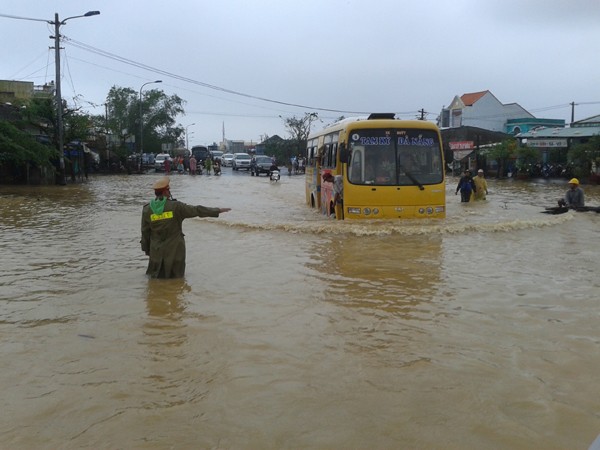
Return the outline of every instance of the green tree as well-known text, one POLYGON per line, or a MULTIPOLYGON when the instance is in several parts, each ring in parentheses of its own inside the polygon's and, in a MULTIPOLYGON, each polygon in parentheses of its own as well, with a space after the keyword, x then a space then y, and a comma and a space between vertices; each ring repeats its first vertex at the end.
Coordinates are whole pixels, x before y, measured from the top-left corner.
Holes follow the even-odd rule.
POLYGON ((106 127, 107 133, 111 134, 116 142, 115 148, 120 149, 125 148, 127 141, 135 136, 135 131, 139 118, 139 109, 136 109, 137 103, 137 92, 130 88, 123 88, 112 86, 108 94, 106 100, 106 127))
POLYGON ((498 163, 498 168, 497 177, 500 177, 504 175, 506 167, 508 160, 512 159, 516 156, 517 148, 517 140, 510 138, 512 139, 507 139, 498 144, 494 146, 488 151, 486 155, 489 159, 494 160, 498 163))
MULTIPOLYGON (((43 135, 47 136, 57 149, 58 147, 58 138, 56 114, 56 104, 54 98, 34 97, 23 104, 21 109, 22 125, 31 129, 35 129, 38 135, 43 135)), ((64 101, 63 108, 63 136, 65 144, 74 141, 84 141, 88 139, 90 130, 91 116, 89 115, 80 113, 79 108, 75 108, 69 107, 64 101)))
POLYGON ((314 113, 305 113, 303 117, 299 118, 294 116, 289 118, 284 118, 284 124, 291 137, 293 144, 291 148, 286 149, 289 153, 286 155, 288 159, 293 156, 294 152, 298 154, 304 154, 304 150, 306 147, 306 143, 311 131, 312 125, 314 121, 318 120, 318 114, 313 112, 314 113))
POLYGON ((127 88, 113 86, 108 93, 106 100, 107 113, 106 126, 109 133, 116 137, 119 148, 130 148, 127 143, 133 141, 140 143, 140 110, 143 117, 143 137, 144 151, 158 153, 163 143, 169 143, 174 144, 180 139, 184 132, 184 127, 176 125, 176 117, 184 112, 183 106, 185 102, 177 95, 169 96, 157 89, 143 91, 140 108, 140 99, 137 91, 127 88))
POLYGON ((47 136, 50 141, 58 151, 58 142, 56 106, 53 98, 39 98, 35 97, 22 105, 21 112, 22 121, 20 127, 35 130, 35 134, 42 136, 47 136))
POLYGON ((8 122, 0 121, 0 165, 10 164, 14 166, 29 164, 33 164, 39 167, 48 167, 52 165, 52 160, 57 159, 59 155, 56 148, 37 142, 34 137, 28 133, 21 130, 14 125, 8 122))
POLYGON ((296 143, 290 140, 285 140, 280 137, 276 135, 272 137, 265 140, 265 154, 275 156, 276 159, 279 165, 284 164, 287 166, 289 164, 291 155, 293 155, 296 148, 296 143))
POLYGON ((597 167, 600 166, 600 136, 594 136, 586 142, 572 145, 567 154, 567 160, 573 167, 573 174, 577 177, 586 177, 591 174, 593 166, 597 167))
MULTIPOLYGON (((48 97, 34 97, 34 98, 15 102, 15 109, 18 113, 13 114, 9 122, 4 122, 1 132, 2 149, 0 147, 0 159, 5 168, 9 166, 12 173, 24 172, 23 169, 29 167, 51 167, 55 165, 59 158, 57 121, 55 99, 48 97), (45 139, 51 146, 40 144, 40 139, 45 139)), ((64 143, 87 140, 90 127, 90 116, 81 113, 75 108, 69 108, 65 102, 63 106, 64 143)), ((68 156, 64 161, 69 163, 68 156)))
POLYGON ((525 145, 518 147, 516 151, 517 161, 517 166, 520 171, 522 171, 529 167, 530 165, 538 162, 540 157, 539 152, 536 148, 525 145))
MULTIPOLYGON (((34 97, 25 104, 21 111, 22 119, 26 128, 30 130, 33 129, 38 136, 46 136, 58 151, 58 135, 56 115, 56 98, 34 97)), ((88 141, 92 127, 92 118, 90 115, 81 113, 79 108, 69 107, 66 102, 63 102, 63 140, 65 146, 73 142, 83 142, 88 141)), ((66 172, 70 174, 73 181, 76 175, 79 170, 71 159, 67 151, 64 156, 66 165, 66 172)), ((79 154, 77 160, 83 156, 79 154)))

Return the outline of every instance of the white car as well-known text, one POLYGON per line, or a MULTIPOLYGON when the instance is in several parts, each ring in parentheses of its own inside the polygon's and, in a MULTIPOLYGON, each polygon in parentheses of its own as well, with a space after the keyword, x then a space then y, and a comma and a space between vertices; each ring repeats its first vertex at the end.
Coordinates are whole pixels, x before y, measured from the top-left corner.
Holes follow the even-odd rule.
POLYGON ((219 160, 223 165, 222 160, 223 153, 222 151, 218 151, 214 150, 216 151, 211 151, 211 154, 213 161, 219 160))
POLYGON ((160 153, 161 154, 157 154, 154 160, 154 163, 155 171, 159 172, 160 171, 165 171, 165 167, 164 165, 166 160, 172 161, 171 160, 170 154, 166 154, 160 153))
POLYGON ((242 169, 249 171, 251 167, 251 156, 247 153, 234 153, 232 161, 232 167, 234 171, 242 169))
POLYGON ((232 160, 234 155, 231 153, 223 153, 225 154, 221 155, 221 159, 222 165, 227 167, 232 165, 232 160))

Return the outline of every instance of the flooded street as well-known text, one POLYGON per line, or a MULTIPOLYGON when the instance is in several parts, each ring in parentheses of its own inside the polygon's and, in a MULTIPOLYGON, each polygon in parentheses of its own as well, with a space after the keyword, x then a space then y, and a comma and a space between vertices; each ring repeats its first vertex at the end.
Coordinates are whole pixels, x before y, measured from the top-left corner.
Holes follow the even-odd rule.
MULTIPOLYGON (((145 275, 147 258, 139 248, 141 209, 154 196, 151 187, 159 175, 93 177, 83 185, 36 187, 0 186, 0 311, 2 414, 0 433, 1 449, 346 449, 353 448, 386 449, 586 449, 600 432, 600 403, 597 381, 600 370, 599 287, 600 213, 570 213, 553 216, 539 213, 567 191, 566 182, 534 183, 489 180, 488 202, 464 204, 454 194, 457 178, 447 179, 447 218, 440 222, 339 222, 321 216, 304 205, 304 178, 283 176, 279 184, 226 168, 222 176, 171 176, 172 195, 187 203, 233 208, 218 219, 186 219, 187 269, 184 280, 149 280, 145 275)), ((600 206, 600 187, 584 185, 587 205, 600 206)))

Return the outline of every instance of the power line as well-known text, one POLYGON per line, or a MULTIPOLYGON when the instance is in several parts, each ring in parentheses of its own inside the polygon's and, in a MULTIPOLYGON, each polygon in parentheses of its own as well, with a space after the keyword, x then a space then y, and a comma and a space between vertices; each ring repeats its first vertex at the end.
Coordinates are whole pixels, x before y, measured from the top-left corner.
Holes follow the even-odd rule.
POLYGON ((170 77, 181 81, 230 94, 281 105, 301 108, 309 110, 354 114, 368 114, 371 112, 363 111, 352 111, 317 107, 275 100, 241 92, 225 88, 182 76, 119 56, 67 37, 63 36, 63 41, 67 41, 76 47, 89 52, 139 68, 155 73, 170 77))
MULTIPOLYGON (((234 103, 251 106, 256 108, 273 110, 282 113, 288 113, 290 112, 280 108, 268 107, 236 100, 229 99, 221 96, 213 95, 188 88, 169 84, 167 83, 163 83, 164 85, 173 87, 179 90, 183 90, 196 93, 200 95, 234 103)), ((112 68, 96 63, 92 62, 79 58, 70 55, 70 59, 85 63, 90 65, 111 71, 127 75, 133 77, 145 80, 146 78, 141 76, 135 75, 131 73, 119 70, 112 68)), ((269 116, 272 117, 279 117, 277 116, 269 116)))
POLYGON ((46 22, 50 23, 51 21, 44 19, 31 18, 18 16, 2 14, 0 14, 0 17, 10 18, 15 19, 26 20, 35 21, 46 22))

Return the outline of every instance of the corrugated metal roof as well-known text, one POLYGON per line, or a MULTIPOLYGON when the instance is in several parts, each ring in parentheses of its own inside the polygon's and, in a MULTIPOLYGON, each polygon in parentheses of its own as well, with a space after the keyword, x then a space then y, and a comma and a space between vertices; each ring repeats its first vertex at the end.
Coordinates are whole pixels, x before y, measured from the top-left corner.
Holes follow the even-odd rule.
POLYGON ((596 115, 579 121, 576 121, 575 124, 596 124, 600 125, 600 115, 596 115))
POLYGON ((568 128, 540 128, 527 132, 517 134, 516 137, 521 138, 532 138, 530 139, 541 138, 545 139, 552 138, 566 138, 589 137, 600 134, 600 125, 598 126, 570 127, 568 128))

